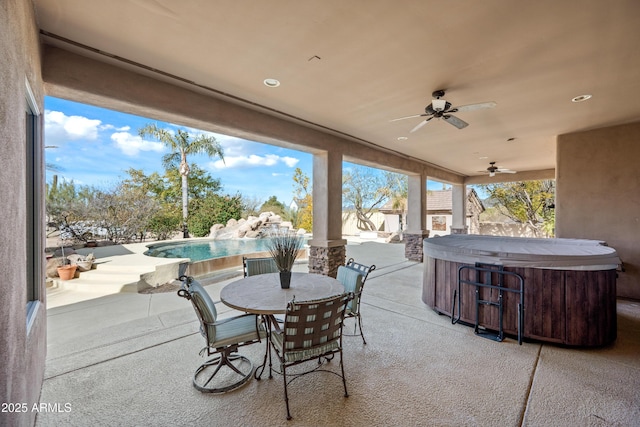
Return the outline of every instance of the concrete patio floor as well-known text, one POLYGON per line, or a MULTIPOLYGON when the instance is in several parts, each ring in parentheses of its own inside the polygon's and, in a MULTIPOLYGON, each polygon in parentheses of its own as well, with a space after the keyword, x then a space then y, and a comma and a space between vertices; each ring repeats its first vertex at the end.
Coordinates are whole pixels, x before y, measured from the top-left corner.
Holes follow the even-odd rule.
MULTIPOLYGON (((475 336, 471 327, 451 324, 449 317, 439 316, 421 302, 422 264, 404 260, 404 246, 371 242, 348 244, 347 256, 378 267, 368 279, 363 298, 362 314, 367 345, 358 337, 344 337, 344 360, 350 397, 344 399, 341 382, 335 376, 318 373, 297 380, 290 386, 292 421, 285 419, 282 378, 253 380, 238 390, 222 395, 201 394, 190 385, 193 372, 202 361, 197 352, 204 346, 192 306, 174 293, 141 294, 129 292, 75 296, 73 291, 52 291, 48 313, 47 365, 40 401, 61 410, 38 413, 37 426, 148 426, 266 426, 277 425, 332 426, 336 425, 375 426, 417 425, 435 426, 640 426, 640 302, 618 300, 618 338, 613 345, 595 349, 571 349, 530 341, 520 346, 511 338, 499 343, 475 336)), ((263 359, 264 343, 240 348, 256 365, 263 359)), ((217 300, 221 289, 234 278, 216 282, 210 279, 206 290, 217 300)), ((221 306, 221 317, 238 313, 221 306)), ((298 264, 297 270, 306 272, 306 264, 298 264)))

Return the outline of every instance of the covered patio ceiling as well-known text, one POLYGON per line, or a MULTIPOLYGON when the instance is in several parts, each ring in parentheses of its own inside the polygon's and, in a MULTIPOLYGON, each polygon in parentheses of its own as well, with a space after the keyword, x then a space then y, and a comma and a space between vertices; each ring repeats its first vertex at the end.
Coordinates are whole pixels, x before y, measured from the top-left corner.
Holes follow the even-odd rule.
POLYGON ((259 111, 339 135, 353 141, 370 143, 469 177, 482 175, 491 161, 517 172, 554 170, 556 135, 633 122, 640 118, 640 77, 640 52, 635 45, 640 38, 640 2, 633 0, 580 0, 517 2, 511 0, 463 1, 391 1, 339 0, 305 1, 279 0, 260 2, 245 0, 221 1, 117 0, 100 3, 83 0, 35 0, 42 42, 181 85, 259 111), (460 130, 443 120, 433 120, 413 133, 409 132, 424 118, 394 119, 423 113, 435 90, 446 89, 445 100, 456 106, 494 101, 496 107, 454 114, 470 125, 460 130), (585 102, 571 102, 574 97, 587 94, 593 97, 585 102), (267 87, 264 79, 278 79, 279 87, 267 87))

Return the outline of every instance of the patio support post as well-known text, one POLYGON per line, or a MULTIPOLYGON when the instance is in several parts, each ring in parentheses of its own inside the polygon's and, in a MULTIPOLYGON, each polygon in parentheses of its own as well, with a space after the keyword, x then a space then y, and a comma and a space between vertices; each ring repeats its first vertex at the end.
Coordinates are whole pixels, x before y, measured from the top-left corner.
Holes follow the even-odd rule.
POLYGON ((419 261, 422 262, 423 258, 423 240, 428 237, 429 232, 426 228, 426 185, 427 177, 423 174, 418 175, 408 175, 408 182, 407 224, 407 229, 403 236, 405 243, 405 257, 409 260, 419 261))
POLYGON ((467 196, 466 185, 462 184, 452 184, 452 217, 451 234, 468 234, 468 228, 466 224, 466 204, 467 196))
POLYGON ((326 275, 336 278, 338 267, 345 264, 346 258, 346 240, 342 239, 342 152, 334 150, 313 155, 313 238, 309 242, 309 272, 326 275))

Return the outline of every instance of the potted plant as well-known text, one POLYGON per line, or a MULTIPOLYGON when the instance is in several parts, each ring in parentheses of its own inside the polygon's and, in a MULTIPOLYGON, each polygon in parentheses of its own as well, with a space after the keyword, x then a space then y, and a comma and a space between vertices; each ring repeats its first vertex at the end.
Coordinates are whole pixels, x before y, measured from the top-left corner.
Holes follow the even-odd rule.
POLYGON ((77 267, 77 265, 67 264, 67 259, 64 254, 64 243, 61 246, 61 251, 62 255, 61 260, 61 265, 57 269, 58 275, 61 280, 70 280, 74 278, 77 267))
POLYGON ((270 233, 269 240, 267 244, 269 252, 280 272, 280 281, 282 289, 287 289, 290 287, 291 273, 294 263, 300 252, 303 246, 303 239, 295 234, 286 230, 279 229, 270 233))

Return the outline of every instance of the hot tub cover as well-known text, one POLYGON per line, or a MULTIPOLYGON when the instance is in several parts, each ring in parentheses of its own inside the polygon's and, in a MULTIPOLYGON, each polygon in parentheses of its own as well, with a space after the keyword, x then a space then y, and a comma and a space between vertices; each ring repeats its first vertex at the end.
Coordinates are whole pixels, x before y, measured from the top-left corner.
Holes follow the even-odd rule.
POLYGON ((617 253, 613 248, 606 246, 605 242, 596 240, 555 238, 551 239, 469 235, 450 235, 424 239, 424 255, 435 259, 472 264, 478 262, 505 266, 571 270, 606 270, 615 269, 622 263, 617 253))

